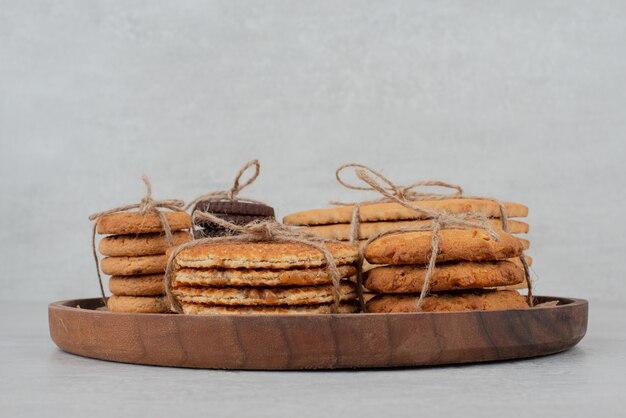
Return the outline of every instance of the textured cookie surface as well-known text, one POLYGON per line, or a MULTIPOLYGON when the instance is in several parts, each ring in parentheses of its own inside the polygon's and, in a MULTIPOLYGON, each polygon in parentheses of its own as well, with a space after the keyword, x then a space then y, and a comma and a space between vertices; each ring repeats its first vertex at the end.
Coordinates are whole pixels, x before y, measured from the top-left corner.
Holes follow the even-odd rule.
MULTIPOLYGON (((131 234, 160 232, 164 230, 160 218, 156 213, 150 212, 143 214, 136 212, 122 212, 101 216, 97 222, 97 232, 100 234, 131 234)), ((191 228, 191 216, 185 212, 179 212, 163 211, 167 219, 172 231, 191 228)))
MULTIPOLYGON (((164 254, 169 247, 164 233, 150 233, 148 234, 136 234, 107 236, 100 241, 99 248, 100 253, 106 256, 136 256, 164 254)), ((177 246, 191 240, 191 234, 186 231, 173 232, 173 246, 177 246)))
MULTIPOLYGON (((431 220, 416 220, 413 221, 368 222, 360 223, 359 228, 359 239, 366 240, 383 232, 400 227, 421 227, 430 225, 431 220)), ((344 224, 322 225, 302 228, 302 232, 309 232, 324 238, 346 241, 350 239, 351 229, 351 224, 344 224)), ((508 220, 509 233, 515 234, 520 233, 527 233, 529 229, 528 223, 512 220, 508 220)), ((492 219, 488 221, 495 229, 502 230, 502 221, 498 219, 492 219)))
MULTIPOLYGON (((448 200, 412 202, 416 205, 426 209, 443 211, 454 214, 467 213, 482 213, 489 217, 500 218, 499 205, 494 201, 474 199, 450 199, 448 200)), ((333 224, 350 223, 354 206, 339 206, 341 207, 310 210, 284 216, 283 222, 288 225, 300 225, 304 226, 333 224)), ((365 222, 382 221, 391 221, 429 218, 424 214, 405 207, 397 203, 377 203, 379 204, 363 205, 360 210, 360 220, 365 222)), ((525 217, 528 213, 528 208, 521 204, 509 202, 504 202, 508 217, 525 217)))
MULTIPOLYGON (((437 261, 471 261, 502 260, 522 255, 523 245, 521 240, 503 232, 498 233, 499 240, 495 241, 483 230, 467 229, 469 230, 440 230, 439 252, 437 256, 437 261)), ((365 257, 370 264, 424 264, 428 262, 431 252, 432 231, 420 231, 395 234, 384 236, 372 242, 365 251, 365 257)))
MULTIPOLYGON (((176 264, 181 267, 202 268, 269 268, 274 269, 312 267, 319 267, 326 265, 326 260, 322 253, 316 249, 305 244, 293 243, 262 242, 256 243, 218 243, 202 244, 182 251, 176 257, 176 264)), ((358 252, 357 248, 346 243, 336 243, 331 242, 323 244, 334 257, 337 265, 350 264, 356 261, 358 257, 358 252)))
MULTIPOLYGON (((332 313, 331 304, 310 305, 272 306, 229 306, 211 305, 192 303, 181 303, 184 313, 189 314, 238 314, 242 315, 261 314, 271 315, 274 314, 288 315, 295 314, 299 315, 312 314, 328 314, 332 313)), ((338 308, 337 314, 354 313, 358 311, 357 306, 353 304, 347 304, 341 303, 338 308)))
MULTIPOLYGON (((507 290, 497 291, 492 291, 470 292, 454 293, 432 294, 425 298, 422 307, 422 312, 453 311, 474 311, 495 310, 527 308, 528 306, 524 297, 514 290, 507 290)), ((382 294, 371 299, 367 304, 367 312, 375 313, 416 312, 416 307, 418 296, 414 295, 386 295, 382 294)))
POLYGON ((164 273, 167 265, 168 257, 164 254, 162 255, 157 255, 130 257, 110 257, 104 258, 101 262, 101 266, 102 270, 105 274, 112 275, 128 276, 164 273))
MULTIPOLYGON (((320 286, 311 286, 284 288, 277 287, 271 288, 245 288, 241 287, 235 288, 211 288, 177 287, 172 290, 179 301, 189 303, 197 303, 221 305, 300 305, 329 303, 333 301, 333 285, 322 285, 320 286)), ((356 296, 355 286, 349 282, 342 282, 340 292, 342 301, 353 300, 356 296)))
POLYGON ((238 201, 210 200, 205 200, 197 203, 194 210, 217 214, 242 215, 268 217, 274 217, 274 210, 272 207, 259 203, 238 201))
POLYGON ((163 284, 164 278, 162 274, 158 274, 156 275, 130 276, 112 276, 109 280, 109 289, 114 295, 123 296, 155 296, 162 295, 165 293, 163 284))
MULTIPOLYGON (((430 291, 448 291, 453 290, 515 285, 523 282, 525 278, 523 270, 512 262, 507 261, 487 262, 465 262, 441 263, 436 266, 430 281, 430 291)), ((375 268, 366 272, 365 286, 368 290, 380 293, 420 293, 427 273, 426 267, 418 266, 404 265, 402 266, 384 266, 375 268)))
MULTIPOLYGON (((329 273, 323 268, 272 270, 198 269, 183 268, 175 272, 174 286, 188 285, 193 286, 211 286, 216 287, 233 286, 237 287, 244 286, 295 286, 328 284, 333 282, 329 273)), ((338 270, 342 278, 347 278, 356 274, 356 267, 349 265, 338 266, 338 270)))
POLYGON ((170 312, 167 301, 164 297, 134 296, 114 296, 108 297, 107 304, 108 311, 117 312, 144 313, 163 313, 170 312))

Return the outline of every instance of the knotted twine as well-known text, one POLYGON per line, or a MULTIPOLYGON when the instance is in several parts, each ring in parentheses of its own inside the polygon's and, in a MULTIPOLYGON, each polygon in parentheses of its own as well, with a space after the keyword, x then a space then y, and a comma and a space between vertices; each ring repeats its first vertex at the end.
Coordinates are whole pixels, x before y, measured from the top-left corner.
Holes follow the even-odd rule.
MULTIPOLYGON (((340 166, 336 172, 336 177, 339 183, 345 187, 354 190, 375 191, 381 194, 383 198, 368 201, 351 203, 331 202, 336 205, 353 205, 351 224, 350 242, 356 245, 359 238, 360 224, 360 206, 378 203, 391 202, 398 203, 407 208, 424 214, 430 219, 430 223, 422 226, 403 226, 384 231, 368 239, 360 249, 359 262, 362 266, 365 252, 370 243, 383 236, 405 232, 412 232, 429 230, 433 232, 431 242, 431 252, 423 285, 416 305, 417 311, 421 310, 423 304, 430 291, 430 281, 435 268, 437 256, 439 252, 439 234, 441 229, 449 228, 454 229, 484 229, 493 240, 498 241, 498 236, 488 221, 487 216, 481 213, 450 214, 444 211, 437 211, 414 205, 413 201, 459 199, 474 199, 494 201, 498 204, 501 215, 502 228, 504 232, 509 233, 508 218, 505 206, 502 202, 492 198, 477 196, 465 196, 460 186, 440 181, 421 181, 405 186, 399 186, 390 181, 387 177, 365 165, 351 163, 340 166), (354 168, 358 178, 366 183, 369 187, 351 185, 342 180, 340 174, 345 168, 354 168), (442 187, 455 190, 453 193, 445 194, 416 192, 414 188, 432 186, 442 187), (379 180, 382 184, 377 182, 370 174, 379 180)), ((532 285, 530 277, 530 270, 523 252, 519 257, 523 267, 528 290, 527 303, 532 307, 534 303, 532 295, 532 285)), ((359 267, 357 281, 361 286, 362 282, 362 269, 359 267)))
POLYGON ((115 213, 131 211, 138 208, 138 212, 144 215, 150 212, 156 213, 163 227, 169 248, 174 245, 173 234, 166 216, 160 209, 167 209, 173 211, 184 212, 184 201, 175 199, 163 200, 154 200, 152 196, 152 186, 148 177, 144 175, 142 178, 147 190, 146 196, 141 199, 140 203, 127 205, 114 208, 105 211, 90 215, 89 220, 94 221, 92 231, 92 251, 96 266, 100 289, 103 300, 106 306, 106 296, 103 281, 100 270, 100 265, 96 249, 96 236, 98 221, 103 216, 115 213))
POLYGON ((236 176, 232 187, 228 190, 210 192, 200 196, 188 204, 185 208, 187 210, 203 200, 212 200, 216 201, 223 200, 227 200, 232 202, 237 201, 262 204, 264 203, 255 199, 239 197, 239 193, 246 187, 253 183, 256 180, 260 173, 260 165, 259 160, 255 159, 246 163, 239 171, 236 176), (241 184, 241 179, 244 173, 253 166, 254 170, 255 170, 251 177, 241 184))
POLYGON ((323 244, 327 242, 335 242, 337 241, 322 238, 310 233, 299 232, 273 220, 255 221, 242 226, 231 223, 206 212, 196 211, 195 215, 197 219, 211 222, 238 233, 238 235, 217 237, 208 237, 195 240, 182 244, 173 250, 168 260, 164 278, 164 287, 167 298, 172 309, 178 313, 183 313, 183 309, 173 293, 172 288, 176 256, 182 251, 209 243, 232 242, 236 243, 251 242, 268 242, 305 244, 321 252, 326 262, 325 269, 331 276, 333 287, 333 303, 331 307, 331 312, 336 313, 341 301, 340 286, 341 277, 334 258, 331 253, 323 244))
POLYGON ((196 211, 195 207, 199 202, 204 200, 217 201, 243 202, 250 203, 265 204, 264 202, 250 198, 239 197, 239 192, 254 182, 260 174, 260 163, 256 158, 245 163, 238 172, 231 188, 227 190, 223 190, 206 193, 198 197, 189 203, 185 208, 185 211, 193 207, 191 215, 192 217, 192 231, 195 238, 195 225, 197 219, 195 215, 196 211), (241 179, 245 172, 251 168, 254 168, 254 173, 242 184, 241 179))

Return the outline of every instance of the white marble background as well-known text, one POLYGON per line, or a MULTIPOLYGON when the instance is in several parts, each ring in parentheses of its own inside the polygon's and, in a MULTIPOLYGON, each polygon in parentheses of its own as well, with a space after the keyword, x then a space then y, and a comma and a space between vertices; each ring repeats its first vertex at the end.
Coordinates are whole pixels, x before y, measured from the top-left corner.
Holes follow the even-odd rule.
POLYGON ((626 3, 622 1, 290 1, 207 1, 97 0, 0 1, 0 299, 41 300, 95 296, 98 292, 90 249, 90 213, 137 200, 144 194, 140 174, 152 176, 156 197, 190 199, 203 192, 227 187, 239 165, 254 156, 262 161, 262 175, 248 195, 273 203, 280 214, 325 205, 329 199, 359 199, 358 193, 342 190, 334 180, 334 168, 348 160, 371 164, 401 184, 421 179, 441 179, 462 184, 470 192, 523 202, 531 208, 532 246, 538 293, 586 297, 596 302, 623 300, 626 296, 622 260, 626 246, 624 179, 626 175, 626 3))

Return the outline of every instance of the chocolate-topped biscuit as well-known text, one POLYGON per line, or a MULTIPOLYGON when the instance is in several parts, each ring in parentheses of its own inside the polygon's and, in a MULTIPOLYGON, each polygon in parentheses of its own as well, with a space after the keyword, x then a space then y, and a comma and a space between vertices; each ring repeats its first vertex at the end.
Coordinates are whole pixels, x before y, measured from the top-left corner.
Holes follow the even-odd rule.
MULTIPOLYGON (((254 221, 267 220, 271 220, 275 218, 270 217, 247 215, 233 215, 229 214, 213 213, 212 215, 216 217, 237 225, 245 225, 254 221)), ((195 223, 196 225, 204 227, 213 227, 218 226, 214 224, 214 223, 200 219, 197 219, 195 223)))
POLYGON ((241 201, 207 200, 205 201, 201 201, 196 204, 194 211, 198 210, 201 211, 216 214, 240 215, 269 217, 274 217, 275 213, 273 208, 261 203, 245 202, 241 201))
MULTIPOLYGON (((194 208, 194 212, 199 211, 209 213, 216 217, 237 225, 243 226, 255 221, 271 220, 275 219, 273 208, 264 204, 238 201, 227 201, 219 200, 215 201, 207 200, 198 202, 194 208)), ((198 228, 195 233, 196 238, 216 236, 232 235, 237 233, 222 226, 209 221, 198 219, 194 219, 194 223, 198 228)))
MULTIPOLYGON (((200 238, 214 236, 219 236, 232 235, 236 233, 220 225, 210 222, 196 219, 195 224, 197 228, 195 232, 195 237, 200 238)), ((246 225, 254 221, 274 220, 274 217, 267 217, 247 215, 233 215, 214 213, 213 215, 218 218, 223 219, 231 223, 242 226, 246 225)))

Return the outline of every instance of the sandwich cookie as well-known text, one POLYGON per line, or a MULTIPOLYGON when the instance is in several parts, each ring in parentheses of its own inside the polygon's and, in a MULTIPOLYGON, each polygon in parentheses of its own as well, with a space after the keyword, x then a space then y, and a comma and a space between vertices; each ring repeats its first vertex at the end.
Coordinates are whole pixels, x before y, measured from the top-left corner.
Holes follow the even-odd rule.
MULTIPOLYGON (((182 250, 176 257, 176 263, 178 267, 201 268, 257 269, 283 269, 321 267, 326 265, 326 259, 320 251, 308 245, 296 243, 260 242, 232 243, 222 243, 218 242, 204 244, 182 250)), ((351 264, 358 260, 358 249, 346 243, 327 242, 322 244, 333 256, 337 265, 351 264)))
MULTIPOLYGON (((230 286, 239 287, 292 286, 306 286, 328 284, 332 284, 332 277, 325 268, 311 268, 279 270, 211 269, 197 269, 183 268, 175 272, 173 286, 197 286, 226 287, 230 286)), ((351 265, 341 265, 337 267, 341 278, 349 278, 356 275, 356 268, 351 265)))
POLYGON ((224 200, 206 200, 198 202, 194 208, 194 213, 196 210, 216 214, 220 214, 230 216, 236 215, 239 216, 249 216, 269 218, 273 218, 275 213, 273 208, 261 203, 241 201, 236 200, 232 201, 224 200))
MULTIPOLYGON (((205 200, 197 203, 194 208, 192 213, 198 211, 208 213, 216 217, 237 225, 243 226, 255 221, 275 220, 274 209, 262 203, 248 202, 243 201, 205 200)), ((203 237, 232 235, 237 233, 222 226, 207 220, 199 219, 194 219, 194 223, 198 228, 196 232, 196 237, 203 237)))
MULTIPOLYGON (((182 302, 183 312, 187 314, 231 314, 248 315, 252 314, 256 315, 260 314, 273 315, 291 315, 332 314, 332 308, 331 304, 310 305, 258 306, 230 306, 208 305, 193 303, 188 303, 182 302)), ((336 313, 341 314, 354 313, 358 310, 356 304, 345 303, 340 304, 336 313)))
MULTIPOLYGON (((321 285, 319 286, 307 286, 283 288, 278 287, 252 288, 217 288, 177 287, 173 289, 173 293, 181 303, 198 303, 212 305, 289 305, 323 304, 333 302, 333 285, 321 285)), ((340 293, 341 301, 355 300, 356 296, 355 284, 349 282, 343 282, 340 286, 340 293)))

